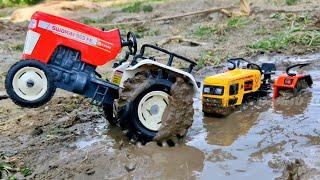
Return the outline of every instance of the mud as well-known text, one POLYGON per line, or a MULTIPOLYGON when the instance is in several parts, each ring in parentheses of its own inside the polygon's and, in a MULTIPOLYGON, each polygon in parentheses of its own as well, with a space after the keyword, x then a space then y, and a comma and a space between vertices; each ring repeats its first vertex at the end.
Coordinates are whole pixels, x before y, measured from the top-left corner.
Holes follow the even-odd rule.
POLYGON ((150 87, 151 83, 150 84, 151 78, 150 76, 149 78, 147 72, 141 72, 134 77, 126 80, 123 85, 124 87, 120 92, 120 97, 117 103, 119 107, 121 107, 131 102, 142 92, 146 90, 150 87))
POLYGON ((184 137, 187 133, 193 122, 194 113, 193 104, 194 91, 193 87, 185 82, 183 78, 177 77, 175 82, 172 86, 170 92, 169 101, 168 105, 165 110, 162 119, 162 124, 157 134, 153 140, 160 142, 164 140, 179 136, 184 137))
POLYGON ((302 180, 319 179, 320 177, 320 171, 319 171, 316 169, 308 167, 303 160, 299 159, 294 160, 296 161, 291 162, 287 162, 285 166, 286 166, 282 176, 278 178, 275 179, 279 180, 283 179, 288 180, 302 180))
MULTIPOLYGON (((278 69, 276 76, 284 72, 285 67, 293 63, 309 62, 314 64, 305 70, 314 78, 314 84, 302 98, 292 98, 293 104, 284 102, 278 106, 270 100, 257 102, 247 107, 238 110, 226 118, 203 117, 200 98, 194 98, 194 121, 183 141, 174 147, 160 147, 153 142, 144 146, 134 145, 128 141, 121 129, 112 127, 105 121, 101 109, 90 105, 88 101, 59 90, 50 103, 43 107, 35 109, 26 109, 18 107, 8 99, 0 100, 0 154, 14 161, 11 165, 30 169, 32 174, 25 177, 20 173, 12 172, 18 179, 165 179, 260 179, 288 178, 282 174, 289 172, 286 166, 297 159, 302 159, 305 163, 302 169, 308 170, 292 170, 305 177, 314 178, 313 169, 320 170, 320 139, 319 107, 320 91, 319 53, 307 54, 307 52, 319 52, 319 47, 295 46, 276 52, 262 54, 253 52, 245 46, 287 26, 281 20, 270 18, 275 10, 282 9, 304 13, 308 13, 312 16, 318 13, 318 1, 301 1, 295 6, 276 5, 273 1, 257 0, 252 3, 253 14, 248 18, 249 23, 238 28, 228 28, 226 23, 229 19, 218 14, 204 15, 142 25, 150 30, 139 39, 140 43, 155 43, 173 36, 180 36, 186 39, 199 42, 200 46, 192 46, 188 43, 181 43, 176 40, 162 46, 167 49, 205 63, 203 68, 197 67, 196 77, 200 82, 205 76, 224 71, 224 64, 211 66, 211 61, 204 61, 201 57, 206 56, 207 51, 213 52, 208 59, 222 60, 228 57, 245 56, 255 62, 275 62, 278 69), (213 24, 220 28, 219 33, 200 39, 192 35, 200 26, 213 24)), ((4 91, 3 83, 6 72, 11 65, 20 59, 22 45, 28 23, 16 24, 0 21, 0 91, 4 91)), ((172 15, 215 7, 228 6, 236 1, 227 0, 207 1, 184 0, 152 5, 155 11, 148 13, 131 13, 129 17, 141 20, 172 15)), ((77 9, 60 11, 61 15, 77 20, 81 20, 86 17, 97 19, 112 16, 117 16, 106 23, 116 23, 128 19, 128 13, 121 12, 121 7, 109 7, 95 10, 89 9, 77 9)), ((108 74, 111 64, 98 69, 103 75, 108 74)), ((136 32, 135 27, 128 27, 129 30, 136 32)), ((318 26, 308 26, 308 28, 317 28, 318 26)))

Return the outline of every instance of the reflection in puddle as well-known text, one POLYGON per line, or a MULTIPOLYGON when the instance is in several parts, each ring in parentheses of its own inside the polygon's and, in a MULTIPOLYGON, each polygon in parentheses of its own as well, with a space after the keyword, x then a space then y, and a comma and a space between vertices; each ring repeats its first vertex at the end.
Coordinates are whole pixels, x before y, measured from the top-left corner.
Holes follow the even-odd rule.
MULTIPOLYGON (((108 129, 100 136, 87 141, 79 142, 77 146, 81 149, 90 147, 90 144, 94 144, 100 141, 104 143, 105 149, 115 149, 114 161, 124 162, 133 161, 137 164, 136 170, 128 174, 119 164, 114 165, 120 169, 117 175, 121 174, 120 178, 133 178, 189 179, 187 178, 192 177, 203 179, 242 179, 272 179, 281 175, 281 165, 283 161, 301 158, 311 167, 320 168, 320 123, 319 119, 320 115, 319 105, 320 93, 320 73, 316 68, 320 67, 319 63, 311 67, 316 69, 308 71, 314 79, 314 84, 310 92, 306 93, 299 97, 291 99, 290 102, 272 102, 272 100, 260 100, 245 107, 225 118, 207 118, 202 116, 200 99, 195 99, 195 120, 185 141, 186 145, 181 145, 171 148, 163 147, 161 148, 152 143, 141 147, 128 144, 119 151, 116 150, 120 141, 126 141, 119 129, 108 129)), ((102 168, 98 165, 97 173, 93 177, 103 174, 107 170, 102 168)), ((98 164, 106 163, 106 159, 101 158, 98 164)), ((279 62, 288 62, 291 60, 286 58, 280 61, 277 55, 279 62)), ((307 58, 300 58, 300 60, 305 62, 307 58)), ((275 61, 272 57, 270 61, 275 61)), ((120 177, 115 175, 110 177, 120 177)))

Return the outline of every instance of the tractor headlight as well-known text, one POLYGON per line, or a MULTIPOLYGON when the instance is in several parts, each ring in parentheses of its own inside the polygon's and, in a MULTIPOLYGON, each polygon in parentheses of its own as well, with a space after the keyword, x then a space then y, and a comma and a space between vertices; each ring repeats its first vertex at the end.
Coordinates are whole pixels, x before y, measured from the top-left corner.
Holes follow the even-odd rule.
POLYGON ((36 28, 37 24, 37 20, 33 19, 32 18, 28 26, 29 29, 33 29, 36 28))
POLYGON ((293 79, 287 78, 284 80, 284 84, 287 85, 291 85, 293 81, 293 79))

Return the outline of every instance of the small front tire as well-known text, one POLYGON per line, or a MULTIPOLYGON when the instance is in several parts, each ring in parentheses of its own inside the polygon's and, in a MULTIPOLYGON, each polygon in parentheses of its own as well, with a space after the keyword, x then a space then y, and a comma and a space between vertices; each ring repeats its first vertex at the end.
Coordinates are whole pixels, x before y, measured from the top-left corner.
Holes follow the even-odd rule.
POLYGON ((30 108, 36 108, 41 106, 50 101, 54 94, 56 89, 53 76, 51 71, 45 64, 35 60, 23 60, 14 64, 9 70, 6 77, 5 84, 6 89, 7 93, 10 97, 14 103, 20 106, 30 108))

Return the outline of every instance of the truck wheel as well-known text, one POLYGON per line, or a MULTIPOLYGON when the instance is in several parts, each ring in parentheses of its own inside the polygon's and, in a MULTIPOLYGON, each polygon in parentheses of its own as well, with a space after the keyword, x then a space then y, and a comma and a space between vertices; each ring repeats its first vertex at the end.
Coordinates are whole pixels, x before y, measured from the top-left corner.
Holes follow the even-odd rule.
POLYGON ((39 107, 50 101, 54 94, 56 89, 53 76, 49 68, 44 64, 38 61, 34 60, 23 60, 14 64, 9 70, 6 77, 5 84, 6 89, 8 94, 14 103, 22 107, 35 108, 39 107))

